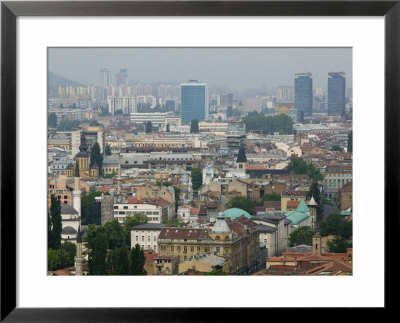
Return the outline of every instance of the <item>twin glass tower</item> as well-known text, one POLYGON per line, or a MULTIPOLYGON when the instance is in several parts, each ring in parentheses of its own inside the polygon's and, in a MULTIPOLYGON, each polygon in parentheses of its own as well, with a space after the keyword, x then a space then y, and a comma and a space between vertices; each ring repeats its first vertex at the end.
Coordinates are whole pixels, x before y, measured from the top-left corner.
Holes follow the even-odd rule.
POLYGON ((206 83, 200 83, 196 80, 190 80, 186 83, 181 83, 181 115, 182 123, 189 123, 193 120, 197 119, 199 122, 208 118, 208 88, 206 83))

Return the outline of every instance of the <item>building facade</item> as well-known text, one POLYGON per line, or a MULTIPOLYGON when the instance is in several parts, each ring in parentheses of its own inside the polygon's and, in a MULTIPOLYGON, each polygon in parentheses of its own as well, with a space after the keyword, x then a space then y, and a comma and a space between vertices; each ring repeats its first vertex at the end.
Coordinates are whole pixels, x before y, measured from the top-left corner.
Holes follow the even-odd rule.
POLYGON ((328 74, 331 78, 328 78, 328 115, 340 115, 345 107, 346 101, 345 103, 346 85, 346 80, 344 76, 346 74, 343 72, 332 72, 328 74))
POLYGON ((206 83, 200 83, 196 80, 192 80, 187 83, 181 83, 181 111, 182 123, 189 123, 193 120, 197 119, 199 122, 208 118, 208 88, 206 83))
POLYGON ((311 117, 312 115, 313 98, 311 73, 297 73, 295 81, 295 110, 296 108, 298 119, 303 114, 304 117, 311 117))

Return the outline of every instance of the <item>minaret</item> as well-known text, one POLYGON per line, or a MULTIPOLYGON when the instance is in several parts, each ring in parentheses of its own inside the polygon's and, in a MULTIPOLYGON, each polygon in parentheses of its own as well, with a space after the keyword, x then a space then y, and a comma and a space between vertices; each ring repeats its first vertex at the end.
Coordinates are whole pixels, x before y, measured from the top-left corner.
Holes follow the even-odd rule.
POLYGON ((75 265, 75 275, 78 276, 82 275, 82 265, 83 261, 82 252, 82 238, 81 236, 80 225, 78 229, 77 242, 76 248, 75 265))
POLYGON ((117 190, 120 194, 122 192, 121 185, 121 167, 120 162, 119 160, 118 167, 118 171, 117 184, 118 186, 117 185, 117 190))
POLYGON ((78 161, 76 161, 75 170, 74 181, 73 200, 73 206, 74 208, 78 213, 79 218, 81 215, 81 199, 80 180, 79 169, 79 165, 78 161))

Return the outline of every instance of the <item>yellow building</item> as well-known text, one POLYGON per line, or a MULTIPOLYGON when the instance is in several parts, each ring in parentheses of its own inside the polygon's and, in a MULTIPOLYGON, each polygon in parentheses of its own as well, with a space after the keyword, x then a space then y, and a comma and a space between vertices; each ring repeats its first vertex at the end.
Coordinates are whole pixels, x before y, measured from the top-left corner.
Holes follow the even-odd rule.
POLYGON ((259 251, 259 244, 258 225, 245 217, 239 217, 235 221, 227 223, 222 211, 218 216, 214 226, 210 229, 178 228, 167 227, 162 229, 158 238, 159 254, 167 256, 174 256, 178 258, 180 262, 187 261, 202 254, 211 254, 227 259, 228 274, 248 274, 256 271, 258 267, 259 251))
POLYGON ((275 115, 284 114, 288 115, 289 114, 289 110, 294 110, 295 108, 294 103, 288 102, 290 103, 276 103, 275 108, 275 115))
POLYGON ((308 191, 283 191, 281 194, 281 211, 287 211, 287 202, 290 201, 297 201, 306 200, 306 197, 308 193, 308 191))

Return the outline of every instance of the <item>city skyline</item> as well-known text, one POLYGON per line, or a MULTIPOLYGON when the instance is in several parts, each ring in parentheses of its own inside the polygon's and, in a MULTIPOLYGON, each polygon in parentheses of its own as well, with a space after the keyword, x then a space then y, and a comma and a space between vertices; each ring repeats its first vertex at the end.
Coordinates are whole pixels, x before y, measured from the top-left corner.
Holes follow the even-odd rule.
POLYGON ((345 72, 347 88, 352 87, 352 48, 346 48, 49 48, 48 55, 48 61, 49 71, 86 85, 98 84, 100 70, 104 68, 109 69, 112 80, 123 69, 127 69, 128 80, 147 83, 158 82, 185 82, 189 79, 195 79, 213 86, 225 87, 231 90, 243 90, 262 87, 270 89, 282 86, 294 86, 295 73, 308 72, 312 73, 313 83, 313 88, 328 89, 328 72, 345 72))

